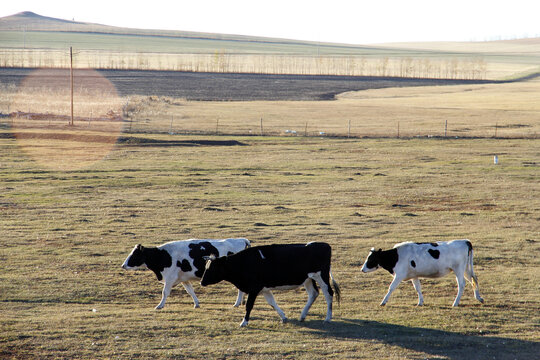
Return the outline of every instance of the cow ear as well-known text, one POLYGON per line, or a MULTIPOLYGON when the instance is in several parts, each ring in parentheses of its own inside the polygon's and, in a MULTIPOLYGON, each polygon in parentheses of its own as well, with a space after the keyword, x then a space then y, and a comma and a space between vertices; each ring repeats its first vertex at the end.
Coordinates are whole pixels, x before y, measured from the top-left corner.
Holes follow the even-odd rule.
POLYGON ((382 252, 382 251, 381 247, 378 251, 378 252, 382 252))
POLYGON ((140 244, 137 244, 136 247, 137 250, 142 250, 143 248, 144 247, 140 244))
POLYGON ((375 248, 373 246, 370 250, 371 253, 375 252, 375 248))

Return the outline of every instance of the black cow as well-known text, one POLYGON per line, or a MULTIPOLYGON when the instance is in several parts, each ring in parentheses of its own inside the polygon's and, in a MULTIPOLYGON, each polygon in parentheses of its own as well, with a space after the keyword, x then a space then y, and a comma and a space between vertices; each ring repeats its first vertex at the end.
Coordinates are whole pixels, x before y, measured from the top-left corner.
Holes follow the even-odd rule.
POLYGON ((330 271, 331 263, 331 246, 326 243, 314 242, 306 244, 272 245, 253 247, 232 255, 218 258, 209 258, 201 282, 202 286, 215 284, 223 280, 230 282, 243 292, 248 294, 245 316, 240 326, 243 327, 248 325, 250 314, 257 296, 261 291, 269 304, 277 311, 283 322, 287 320, 286 316, 276 303, 271 290, 286 290, 298 288, 303 285, 308 293, 308 300, 300 316, 300 321, 304 320, 311 306, 318 295, 317 282, 325 295, 327 306, 327 313, 325 321, 330 323, 332 316, 333 289, 330 285, 330 279, 335 290, 338 303, 340 299, 340 290, 330 271))

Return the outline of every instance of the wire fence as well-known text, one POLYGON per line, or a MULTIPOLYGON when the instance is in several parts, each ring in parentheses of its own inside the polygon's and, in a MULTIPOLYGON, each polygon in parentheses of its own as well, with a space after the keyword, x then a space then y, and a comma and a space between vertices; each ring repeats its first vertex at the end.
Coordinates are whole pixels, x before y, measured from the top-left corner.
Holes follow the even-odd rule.
POLYGON ((124 132, 133 134, 156 133, 175 135, 208 135, 265 136, 309 137, 374 138, 413 138, 417 137, 434 138, 520 138, 537 139, 540 132, 540 125, 526 124, 513 124, 493 122, 491 125, 486 123, 471 124, 464 121, 457 123, 453 123, 446 120, 435 119, 429 122, 418 123, 408 120, 376 125, 376 123, 342 119, 336 120, 329 119, 325 122, 307 121, 296 121, 292 119, 272 119, 261 117, 257 119, 247 119, 243 121, 223 119, 218 118, 213 121, 195 121, 185 118, 172 116, 168 119, 154 120, 147 118, 124 119, 124 132))
POLYGON ((456 124, 446 121, 434 121, 430 123, 416 124, 409 121, 399 121, 381 126, 351 120, 322 123, 299 122, 259 118, 240 123, 217 119, 213 122, 194 122, 184 118, 154 119, 122 118, 114 114, 102 117, 75 117, 73 126, 69 126, 70 116, 16 112, 9 114, 0 114, 0 128, 4 133, 25 131, 52 132, 91 132, 104 134, 111 133, 119 133, 136 135, 147 134, 231 136, 269 136, 302 137, 377 138, 511 138, 537 139, 539 134, 539 126, 520 124, 494 124, 490 126, 482 124, 474 125, 456 124))

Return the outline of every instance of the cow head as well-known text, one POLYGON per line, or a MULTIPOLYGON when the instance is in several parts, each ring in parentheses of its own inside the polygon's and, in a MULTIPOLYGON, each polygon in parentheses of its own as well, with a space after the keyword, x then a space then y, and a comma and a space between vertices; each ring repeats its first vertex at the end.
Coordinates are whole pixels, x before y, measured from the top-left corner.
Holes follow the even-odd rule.
POLYGON ((361 269, 364 273, 370 272, 378 269, 380 265, 380 257, 382 253, 382 249, 377 250, 377 251, 373 248, 372 248, 361 269))
POLYGON ((134 247, 134 248, 128 257, 127 257, 122 266, 123 269, 130 270, 141 268, 146 266, 145 261, 144 251, 144 247, 139 244, 134 247))
POLYGON ((211 255, 203 257, 207 261, 206 264, 205 270, 201 279, 201 285, 204 286, 215 284, 223 280, 224 280, 224 262, 226 259, 225 257, 219 258, 214 257, 216 256, 211 255))

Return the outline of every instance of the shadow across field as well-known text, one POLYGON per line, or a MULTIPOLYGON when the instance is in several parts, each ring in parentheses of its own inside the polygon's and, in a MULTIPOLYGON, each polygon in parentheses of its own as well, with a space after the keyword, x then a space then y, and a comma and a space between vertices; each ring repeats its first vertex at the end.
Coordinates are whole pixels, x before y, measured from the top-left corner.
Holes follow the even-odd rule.
POLYGON ((120 136, 120 137, 104 135, 96 135, 65 133, 60 132, 56 133, 20 132, 14 133, 10 132, 0 133, 0 139, 41 140, 53 140, 96 143, 115 143, 125 145, 161 147, 200 146, 248 146, 246 144, 236 140, 209 140, 205 139, 187 140, 166 140, 140 137, 120 136))
POLYGON ((136 137, 119 137, 116 143, 121 144, 143 146, 246 146, 247 144, 241 142, 236 140, 208 140, 204 139, 190 140, 164 140, 148 138, 136 137))
POLYGON ((540 342, 521 340, 509 338, 452 332, 434 329, 414 327, 383 323, 375 321, 352 319, 336 320, 329 324, 325 324, 318 321, 310 321, 304 322, 290 321, 311 335, 334 338, 340 340, 357 340, 376 341, 386 345, 395 346, 418 352, 425 353, 435 357, 445 357, 449 359, 462 359, 466 358, 483 359, 533 359, 540 353, 540 342))

